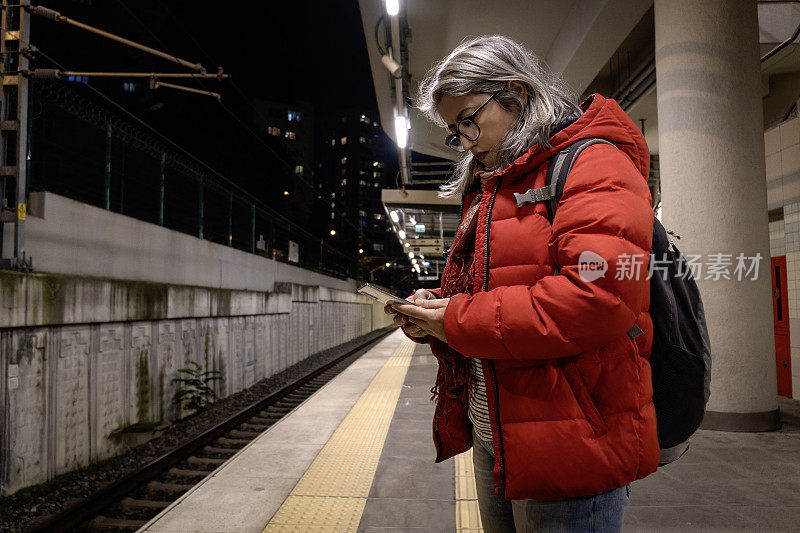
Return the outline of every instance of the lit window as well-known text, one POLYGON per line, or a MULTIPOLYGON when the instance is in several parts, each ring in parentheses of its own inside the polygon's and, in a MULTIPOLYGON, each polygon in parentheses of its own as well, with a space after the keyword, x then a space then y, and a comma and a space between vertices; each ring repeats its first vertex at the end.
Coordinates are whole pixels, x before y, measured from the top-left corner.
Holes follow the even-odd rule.
POLYGON ((335 217, 335 216, 334 212, 331 212, 331 219, 334 219, 335 217))
POLYGON ((296 165, 295 170, 296 171, 294 171, 296 175, 301 175, 303 172, 303 166, 301 165, 296 165))
POLYGON ((295 139, 295 132, 291 131, 286 131, 285 134, 285 138, 290 139, 295 139))
POLYGON ((335 139, 331 139, 331 146, 335 146, 335 139))
POLYGON ((359 216, 361 217, 365 217, 367 216, 365 211, 363 210, 359 210, 359 216))
POLYGON ((383 251, 384 247, 384 245, 383 244, 375 243, 373 245, 373 249, 376 251, 383 251))
POLYGON ((134 92, 136 88, 136 84, 132 82, 125 82, 124 81, 123 86, 124 91, 129 92, 134 92))
POLYGON ((380 178, 381 174, 379 173, 381 172, 375 171, 373 173, 373 178, 377 179, 380 178))
POLYGON ((378 122, 373 122, 373 126, 376 127, 379 125, 378 122))
POLYGON ((288 111, 288 121, 293 121, 294 119, 294 112, 290 111, 288 111))
POLYGON ((369 120, 367 116, 362 114, 360 117, 361 122, 364 122, 369 123, 369 120))
POLYGON ((382 220, 382 214, 380 213, 374 213, 374 218, 377 220, 382 220))
POLYGON ((77 76, 71 75, 67 77, 67 81, 73 82, 84 83, 84 84, 88 83, 88 76, 77 76))
POLYGON ((335 198, 335 192, 332 192, 331 195, 332 198, 335 198))
POLYGON ((340 161, 341 164, 344 165, 347 163, 347 157, 342 157, 340 161))
POLYGON ((341 144, 344 145, 347 143, 347 137, 345 136, 341 138, 340 141, 341 144))
POLYGON ((363 144, 364 143, 366 142, 366 138, 362 136, 362 137, 359 138, 359 142, 363 144))
POLYGON ((270 135, 277 136, 281 134, 280 128, 273 126, 268 126, 268 132, 270 135))
POLYGON ((344 186, 346 186, 347 182, 346 178, 341 180, 341 185, 344 186))
POLYGON ((361 180, 360 179, 359 184, 363 186, 367 186, 367 182, 365 180, 361 180))
POLYGON ((331 208, 335 208, 335 202, 331 202, 331 208))

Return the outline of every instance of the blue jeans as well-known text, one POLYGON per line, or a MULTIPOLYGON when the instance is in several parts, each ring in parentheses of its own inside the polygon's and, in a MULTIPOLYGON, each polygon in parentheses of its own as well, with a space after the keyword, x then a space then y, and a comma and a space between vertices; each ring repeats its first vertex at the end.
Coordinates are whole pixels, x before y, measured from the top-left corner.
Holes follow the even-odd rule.
POLYGON ((577 532, 621 532, 625 508, 629 504, 630 484, 598 495, 565 499, 556 501, 518 500, 506 501, 494 494, 492 470, 494 463, 492 444, 486 442, 473 432, 473 460, 478 502, 483 528, 486 533, 525 532, 577 532))

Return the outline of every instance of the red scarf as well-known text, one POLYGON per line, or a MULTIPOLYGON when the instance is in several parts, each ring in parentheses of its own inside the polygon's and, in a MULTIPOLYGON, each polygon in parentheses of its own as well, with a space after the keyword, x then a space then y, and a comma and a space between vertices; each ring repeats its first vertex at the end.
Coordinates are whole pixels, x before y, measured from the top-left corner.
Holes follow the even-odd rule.
MULTIPOLYGON (((476 194, 470 206, 466 207, 462 221, 457 231, 441 281, 441 298, 447 298, 460 293, 472 294, 472 281, 474 277, 475 265, 474 256, 478 209, 482 195, 476 194)), ((437 358, 439 365, 436 381, 431 390, 432 395, 431 399, 441 403, 442 395, 451 399, 459 399, 459 402, 444 402, 445 408, 449 410, 467 402, 466 394, 471 385, 470 363, 468 359, 440 340, 432 337, 431 342, 438 343, 439 349, 433 351, 437 358)))

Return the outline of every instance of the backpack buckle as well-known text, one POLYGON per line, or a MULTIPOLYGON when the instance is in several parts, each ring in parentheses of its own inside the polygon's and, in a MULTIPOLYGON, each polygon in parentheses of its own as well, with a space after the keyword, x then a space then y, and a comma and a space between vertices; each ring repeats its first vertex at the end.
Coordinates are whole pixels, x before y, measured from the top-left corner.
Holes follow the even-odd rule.
POLYGON ((532 203, 536 203, 551 199, 555 194, 555 183, 549 186, 541 187, 542 188, 529 189, 524 193, 513 193, 517 204, 518 209, 524 204, 529 202, 532 203))

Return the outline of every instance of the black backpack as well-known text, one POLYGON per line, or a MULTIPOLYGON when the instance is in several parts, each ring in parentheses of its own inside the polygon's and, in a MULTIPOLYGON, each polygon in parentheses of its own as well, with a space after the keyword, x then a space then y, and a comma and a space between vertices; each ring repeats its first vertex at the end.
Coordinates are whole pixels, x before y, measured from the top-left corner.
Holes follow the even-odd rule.
MULTIPOLYGON (((652 275, 653 260, 649 264, 650 280, 650 304, 649 311, 654 327, 652 350, 649 360, 652 371, 653 398, 657 417, 657 427, 661 456, 659 467, 679 458, 689 447, 688 439, 701 425, 710 392, 710 379, 711 361, 710 344, 702 301, 695 281, 681 253, 668 237, 666 233, 679 237, 672 232, 667 232, 658 219, 654 217, 651 259, 664 259, 666 274, 652 275)), ((548 168, 546 186, 536 189, 530 189, 524 194, 514 193, 518 207, 527 202, 547 201, 548 218, 552 224, 558 202, 561 198, 567 176, 574 162, 583 149, 596 143, 614 144, 604 139, 590 138, 577 141, 556 154, 548 168)), ((643 332, 635 323, 628 332, 629 337, 635 338, 643 332)))

